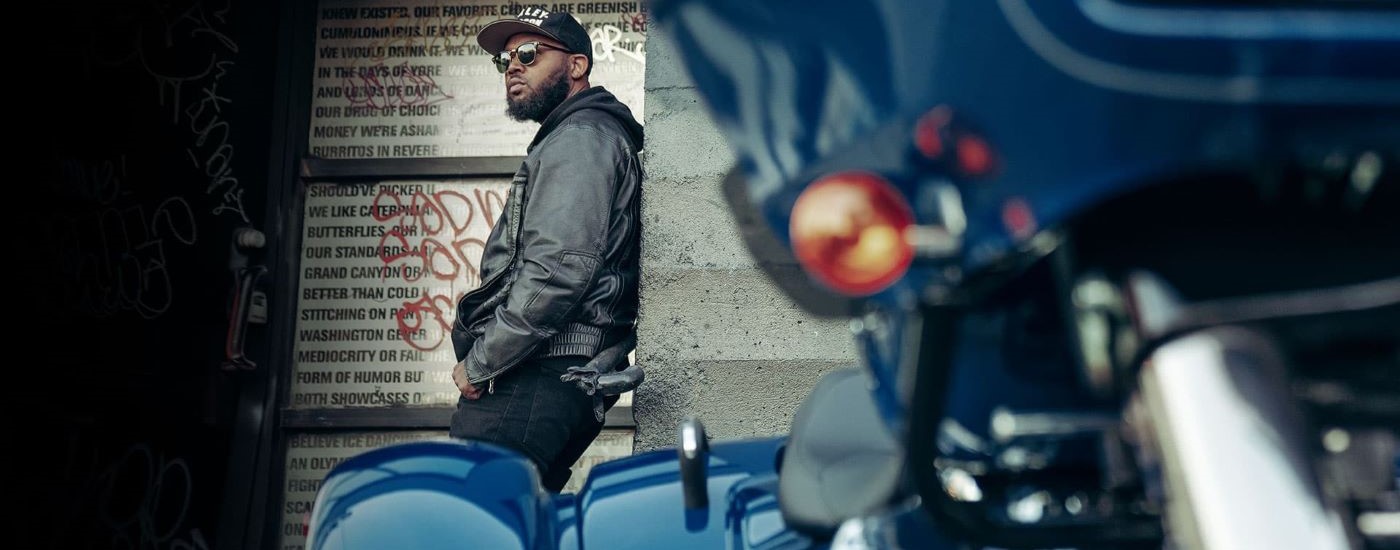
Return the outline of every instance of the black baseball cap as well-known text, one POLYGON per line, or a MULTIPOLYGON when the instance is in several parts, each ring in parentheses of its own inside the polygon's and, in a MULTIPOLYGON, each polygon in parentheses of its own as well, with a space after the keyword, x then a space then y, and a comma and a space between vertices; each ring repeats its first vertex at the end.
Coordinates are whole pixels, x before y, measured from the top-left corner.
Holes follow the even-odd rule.
POLYGON ((511 36, 521 33, 532 33, 547 36, 559 42, 573 53, 587 55, 590 69, 593 63, 592 42, 586 30, 572 15, 562 12, 550 12, 540 7, 527 7, 514 18, 494 21, 483 28, 477 36, 477 42, 487 53, 493 55, 502 51, 511 36))

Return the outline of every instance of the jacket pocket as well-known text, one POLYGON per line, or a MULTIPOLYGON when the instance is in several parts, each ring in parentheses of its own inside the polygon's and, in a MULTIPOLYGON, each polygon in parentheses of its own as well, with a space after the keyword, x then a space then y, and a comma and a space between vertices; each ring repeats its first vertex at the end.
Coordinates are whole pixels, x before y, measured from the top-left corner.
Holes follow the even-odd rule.
POLYGON ((550 269, 548 277, 543 285, 531 296, 524 308, 527 315, 541 329, 551 328, 557 329, 574 315, 578 305, 582 302, 587 291, 591 287, 599 265, 598 257, 588 253, 565 251, 559 257, 559 261, 550 269))

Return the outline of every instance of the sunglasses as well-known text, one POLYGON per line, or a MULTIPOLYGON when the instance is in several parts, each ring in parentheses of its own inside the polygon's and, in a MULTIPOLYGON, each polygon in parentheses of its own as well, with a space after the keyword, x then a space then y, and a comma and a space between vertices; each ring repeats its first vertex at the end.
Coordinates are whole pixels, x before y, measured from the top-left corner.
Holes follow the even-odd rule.
POLYGON ((506 50, 491 58, 500 73, 505 74, 513 57, 524 66, 530 66, 537 60, 539 48, 547 48, 569 53, 573 53, 569 50, 538 42, 526 42, 518 46, 513 50, 506 50))

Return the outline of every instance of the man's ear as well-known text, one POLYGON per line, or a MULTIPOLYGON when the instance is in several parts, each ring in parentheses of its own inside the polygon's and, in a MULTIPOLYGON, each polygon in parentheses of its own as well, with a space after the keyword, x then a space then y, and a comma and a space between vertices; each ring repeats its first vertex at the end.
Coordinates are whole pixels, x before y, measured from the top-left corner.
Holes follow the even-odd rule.
POLYGON ((588 58, 581 54, 570 54, 569 77, 576 80, 584 78, 588 68, 588 58))

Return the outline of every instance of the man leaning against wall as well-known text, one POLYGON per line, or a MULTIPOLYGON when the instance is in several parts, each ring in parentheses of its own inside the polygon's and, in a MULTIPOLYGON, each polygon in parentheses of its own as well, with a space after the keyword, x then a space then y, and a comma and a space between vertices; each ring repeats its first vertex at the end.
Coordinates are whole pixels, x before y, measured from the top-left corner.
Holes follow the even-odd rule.
POLYGON ((602 429, 602 411, 617 399, 583 391, 601 373, 615 368, 588 363, 602 351, 632 344, 638 305, 641 164, 637 156, 643 145, 643 130, 628 108, 602 87, 591 87, 588 79, 593 65, 592 44, 587 32, 571 14, 529 7, 515 17, 496 21, 484 27, 476 39, 503 75, 507 115, 518 121, 538 121, 541 126, 527 148, 525 160, 515 175, 505 207, 485 245, 481 265, 482 285, 460 299, 452 335, 458 361, 451 374, 461 394, 449 430, 453 437, 495 443, 521 452, 538 466, 546 489, 557 492, 568 482, 572 466, 602 429))

